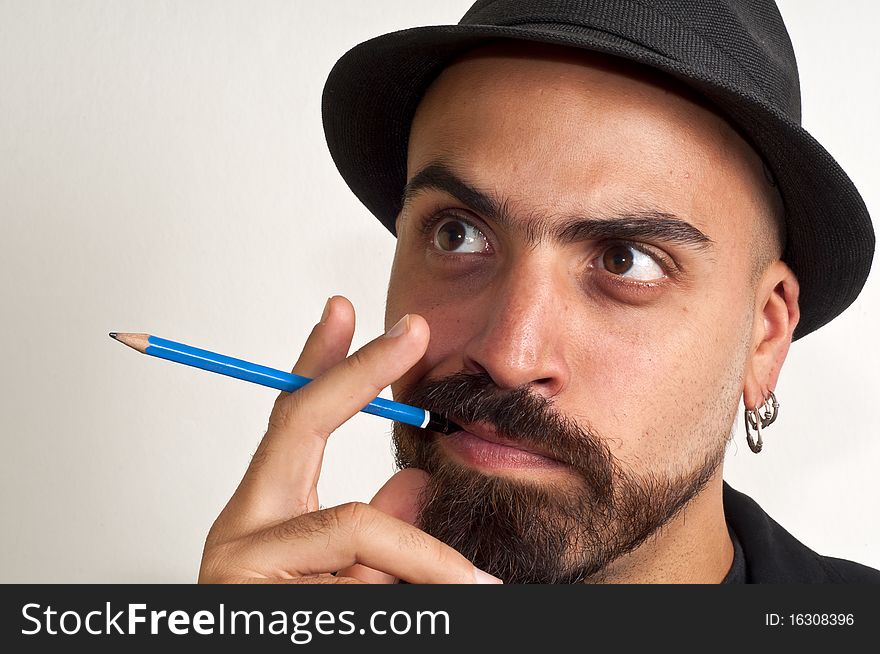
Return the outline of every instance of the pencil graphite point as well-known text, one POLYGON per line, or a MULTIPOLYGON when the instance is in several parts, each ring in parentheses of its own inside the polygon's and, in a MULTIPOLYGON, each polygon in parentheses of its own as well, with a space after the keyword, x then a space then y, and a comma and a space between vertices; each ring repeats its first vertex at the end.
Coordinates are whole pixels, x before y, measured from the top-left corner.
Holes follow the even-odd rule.
POLYGON ((116 339, 117 339, 117 333, 115 332, 110 332, 109 335, 111 338, 116 339))

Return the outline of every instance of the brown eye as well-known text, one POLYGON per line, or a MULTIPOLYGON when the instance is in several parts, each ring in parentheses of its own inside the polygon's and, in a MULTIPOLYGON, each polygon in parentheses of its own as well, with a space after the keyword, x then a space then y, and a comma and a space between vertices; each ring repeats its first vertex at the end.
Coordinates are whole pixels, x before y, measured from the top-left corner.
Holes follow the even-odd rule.
POLYGON ((442 251, 453 253, 466 253, 483 252, 488 248, 488 241, 479 229, 465 221, 453 218, 442 219, 434 231, 433 244, 442 251))
POLYGON ((621 275, 629 271, 633 264, 633 257, 631 248, 625 246, 620 245, 612 247, 605 251, 603 258, 603 265, 606 270, 615 274, 621 275))
POLYGON ((613 275, 644 282, 658 281, 666 276, 662 267, 653 256, 632 245, 618 244, 609 246, 599 258, 601 262, 600 267, 613 275))
POLYGON ((464 226, 461 222, 455 221, 448 221, 441 225, 437 233, 437 243, 440 248, 447 251, 454 251, 465 241, 466 235, 464 226))

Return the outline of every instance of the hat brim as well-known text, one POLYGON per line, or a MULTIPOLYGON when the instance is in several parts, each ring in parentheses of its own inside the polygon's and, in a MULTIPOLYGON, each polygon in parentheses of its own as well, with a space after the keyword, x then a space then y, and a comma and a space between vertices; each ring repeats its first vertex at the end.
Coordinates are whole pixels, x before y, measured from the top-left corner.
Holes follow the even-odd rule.
POLYGON ((393 234, 406 178, 407 150, 411 120, 424 93, 443 68, 459 55, 492 39, 514 39, 566 46, 618 56, 659 70, 678 79, 708 98, 751 141, 773 174, 786 206, 787 239, 783 259, 797 276, 800 287, 800 321, 794 333, 795 340, 821 327, 852 304, 864 285, 872 264, 875 236, 868 211, 857 189, 830 154, 798 124, 758 96, 748 95, 714 79, 706 72, 609 33, 581 27, 571 33, 546 31, 537 26, 504 27, 483 25, 451 25, 413 28, 384 35, 355 46, 337 62, 326 81, 322 103, 323 122, 329 150, 340 173, 355 195, 393 234))

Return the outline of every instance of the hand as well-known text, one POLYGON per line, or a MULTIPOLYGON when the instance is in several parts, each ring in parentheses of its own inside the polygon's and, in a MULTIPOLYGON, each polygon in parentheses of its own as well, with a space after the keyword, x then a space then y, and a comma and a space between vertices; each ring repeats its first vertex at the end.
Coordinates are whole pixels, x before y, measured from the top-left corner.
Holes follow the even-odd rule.
POLYGON ((348 299, 338 296, 329 300, 321 321, 314 328, 292 372, 313 378, 312 382, 291 394, 282 393, 275 403, 266 432, 237 490, 215 521, 206 540, 198 582, 309 583, 391 583, 397 578, 413 583, 499 583, 448 546, 400 518, 414 519, 416 498, 426 473, 414 470, 401 471, 388 482, 370 504, 354 502, 319 511, 317 488, 327 437, 423 357, 429 340, 429 328, 424 319, 416 315, 405 316, 395 327, 346 358, 354 332, 354 310, 348 299))

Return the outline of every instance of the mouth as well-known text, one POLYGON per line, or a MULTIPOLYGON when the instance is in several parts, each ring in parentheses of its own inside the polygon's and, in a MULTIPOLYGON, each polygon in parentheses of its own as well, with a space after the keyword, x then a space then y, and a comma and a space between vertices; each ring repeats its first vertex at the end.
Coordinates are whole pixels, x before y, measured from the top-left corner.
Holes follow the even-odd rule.
POLYGON ((465 423, 455 420, 463 429, 439 438, 441 447, 460 463, 489 472, 501 470, 522 469, 539 469, 544 470, 566 467, 564 463, 554 458, 551 454, 529 445, 499 435, 493 426, 482 423, 465 423))

